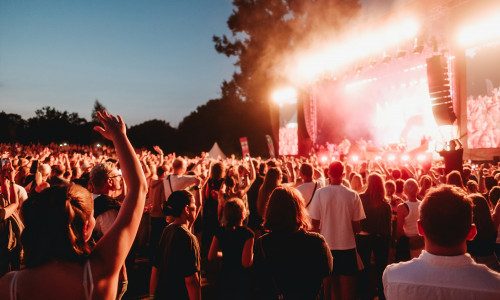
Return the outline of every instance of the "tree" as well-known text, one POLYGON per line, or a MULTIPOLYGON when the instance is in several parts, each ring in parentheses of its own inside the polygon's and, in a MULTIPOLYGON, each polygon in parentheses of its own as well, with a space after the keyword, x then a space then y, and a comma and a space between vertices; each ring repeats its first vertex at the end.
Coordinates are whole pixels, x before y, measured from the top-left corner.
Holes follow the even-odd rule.
POLYGON ((14 114, 8 114, 3 111, 0 114, 0 141, 4 143, 7 142, 23 142, 24 138, 24 134, 26 127, 26 122, 20 115, 14 114))
POLYGON ((86 144, 90 143, 90 128, 89 124, 85 119, 80 117, 77 113, 69 113, 66 111, 62 112, 48 106, 35 111, 35 117, 28 119, 28 129, 29 135, 28 139, 33 142, 41 142, 47 144, 53 142, 59 143, 65 141, 65 142, 86 144))
POLYGON ((94 105, 91 115, 91 122, 95 123, 99 123, 99 118, 98 120, 97 113, 99 111, 101 112, 107 109, 96 99, 94 105))
MULTIPOLYGON (((288 63, 287 58, 309 45, 316 40, 326 40, 335 35, 359 13, 361 7, 357 0, 233 0, 234 10, 227 22, 228 26, 231 31, 231 38, 225 35, 213 37, 216 51, 229 57, 237 57, 235 65, 239 70, 233 74, 231 82, 224 82, 221 87, 223 98, 235 98, 253 105, 245 105, 248 110, 247 125, 253 128, 252 135, 260 136, 256 141, 264 140, 264 135, 272 133, 277 140, 277 112, 272 110, 269 104, 271 92, 275 88, 288 82, 281 70, 283 65, 288 63), (253 126, 259 124, 258 129, 253 126)), ((261 147, 266 147, 264 142, 257 147, 262 151, 261 147)))
POLYGON ((239 72, 234 73, 232 80, 238 88, 238 92, 244 99, 254 102, 268 102, 271 89, 282 80, 277 70, 288 55, 317 39, 321 40, 330 37, 339 32, 347 22, 359 13, 361 7, 357 0, 234 0, 232 4, 236 7, 226 23, 233 34, 230 38, 225 35, 221 37, 214 36, 215 48, 218 52, 230 57, 238 57, 235 66, 239 67, 239 72))
POLYGON ((176 138, 175 140, 176 131, 169 123, 162 120, 153 119, 131 127, 128 131, 128 135, 131 141, 135 147, 142 147, 151 148, 155 145, 160 146, 165 153, 174 152, 176 151, 176 138))

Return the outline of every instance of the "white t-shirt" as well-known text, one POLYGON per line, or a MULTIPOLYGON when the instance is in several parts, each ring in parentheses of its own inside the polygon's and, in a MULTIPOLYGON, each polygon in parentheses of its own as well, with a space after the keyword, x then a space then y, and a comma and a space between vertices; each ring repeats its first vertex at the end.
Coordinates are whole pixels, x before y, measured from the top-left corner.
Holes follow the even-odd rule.
POLYGON ((19 205, 18 208, 19 211, 24 201, 28 199, 28 196, 26 191, 25 188, 17 184, 14 184, 14 189, 18 196, 19 205))
POLYGON ((164 179, 163 184, 164 182, 165 197, 168 201, 168 198, 173 191, 176 191, 183 190, 197 183, 197 179, 195 176, 189 175, 180 175, 170 174, 164 179), (168 178, 170 177, 170 183, 169 182, 168 178), (171 184, 172 189, 170 188, 170 184, 171 184))
POLYGON ((500 274, 493 271, 484 265, 475 263, 469 254, 465 254, 456 256, 439 256, 423 251, 419 257, 407 262, 388 265, 383 274, 384 293, 388 300, 399 299, 411 300, 414 299, 479 299, 484 300, 493 299, 500 299, 500 274))
MULTIPOLYGON (((324 186, 321 181, 313 182, 315 181, 311 182, 307 182, 300 185, 295 188, 301 193, 301 194, 304 199, 304 206, 305 206, 310 202, 316 183, 317 183, 316 191, 324 186)), ((309 208, 310 207, 306 208, 309 209, 309 208)))
POLYGON ((352 222, 361 220, 366 218, 359 195, 354 191, 342 185, 329 185, 325 187, 317 190, 309 207, 310 218, 321 221, 320 232, 323 235, 331 250, 344 250, 356 248, 355 236, 352 227, 352 222))

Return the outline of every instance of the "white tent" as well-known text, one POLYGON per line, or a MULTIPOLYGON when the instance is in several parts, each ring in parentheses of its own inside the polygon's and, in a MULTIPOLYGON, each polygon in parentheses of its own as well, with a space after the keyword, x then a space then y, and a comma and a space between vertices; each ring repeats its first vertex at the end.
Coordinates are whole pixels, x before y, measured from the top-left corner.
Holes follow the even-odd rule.
POLYGON ((208 157, 214 159, 222 159, 222 160, 226 159, 226 156, 222 151, 219 146, 217 142, 215 142, 212 147, 210 151, 208 153, 208 157))

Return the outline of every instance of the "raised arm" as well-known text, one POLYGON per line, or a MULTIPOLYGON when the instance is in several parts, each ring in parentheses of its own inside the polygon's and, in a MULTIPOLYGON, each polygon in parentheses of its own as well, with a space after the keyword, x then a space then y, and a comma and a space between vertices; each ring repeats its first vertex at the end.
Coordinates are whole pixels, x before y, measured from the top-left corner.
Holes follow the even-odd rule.
POLYGON ((120 116, 115 117, 105 111, 97 113, 103 127, 96 126, 94 129, 113 142, 120 164, 124 181, 129 188, 116 219, 109 231, 100 239, 92 254, 93 268, 99 268, 101 278, 108 278, 117 274, 122 266, 135 238, 140 221, 142 217, 147 189, 147 183, 139 161, 131 144, 126 135, 126 128, 124 123, 120 116))
POLYGON ((19 205, 18 195, 15 191, 14 187, 14 183, 15 172, 10 162, 2 167, 0 177, 2 193, 3 193, 9 204, 6 207, 0 208, 4 210, 3 218, 6 219, 10 217, 17 209, 19 205))

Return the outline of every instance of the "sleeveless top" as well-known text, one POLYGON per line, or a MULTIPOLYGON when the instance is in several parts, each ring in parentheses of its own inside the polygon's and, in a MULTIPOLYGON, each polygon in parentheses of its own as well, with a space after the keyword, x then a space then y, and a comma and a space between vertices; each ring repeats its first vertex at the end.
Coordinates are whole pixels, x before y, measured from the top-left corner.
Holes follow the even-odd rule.
POLYGON ((418 236, 417 220, 419 219, 419 206, 421 202, 417 200, 416 202, 412 202, 408 201, 404 202, 407 206, 409 211, 408 215, 405 218, 404 227, 404 231, 406 236, 411 237, 418 236))
MULTIPOLYGON (((90 300, 92 299, 93 289, 94 289, 93 278, 91 270, 90 262, 91 261, 87 260, 84 267, 83 280, 82 284, 84 291, 85 295, 85 299, 90 300)), ((17 300, 17 281, 19 273, 20 272, 16 271, 11 281, 10 288, 10 299, 13 300, 17 300)))

